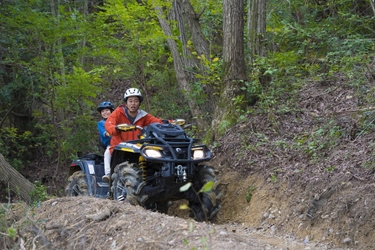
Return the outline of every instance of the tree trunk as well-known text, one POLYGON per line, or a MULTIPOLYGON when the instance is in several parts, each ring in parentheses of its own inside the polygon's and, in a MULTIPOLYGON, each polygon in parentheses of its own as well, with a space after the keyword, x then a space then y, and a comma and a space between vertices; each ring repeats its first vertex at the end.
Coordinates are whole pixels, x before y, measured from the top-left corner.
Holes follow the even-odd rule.
POLYGON ((165 35, 168 37, 167 40, 173 59, 174 67, 177 80, 183 95, 185 95, 187 101, 191 112, 192 116, 199 118, 196 120, 198 129, 206 128, 208 125, 205 119, 202 119, 202 114, 200 109, 196 102, 189 97, 189 95, 192 91, 189 82, 189 77, 185 71, 183 59, 182 59, 178 50, 177 45, 173 38, 172 33, 166 19, 165 18, 162 9, 159 7, 154 7, 161 27, 165 35))
POLYGON ((29 204, 32 202, 31 193, 34 189, 34 188, 33 184, 24 177, 9 164, 5 159, 1 153, 0 155, 0 181, 9 184, 11 190, 21 197, 22 200, 29 204))
POLYGON ((195 78, 193 72, 192 74, 193 69, 197 67, 196 63, 193 56, 191 52, 188 48, 188 42, 187 31, 186 33, 184 22, 181 13, 181 8, 179 4, 175 1, 173 3, 172 10, 169 15, 169 19, 172 20, 176 20, 177 25, 180 33, 179 36, 179 40, 181 41, 182 47, 182 55, 181 59, 182 59, 183 66, 185 69, 189 69, 189 71, 185 71, 186 76, 188 77, 189 81, 195 81, 195 78))
POLYGON ((246 69, 244 53, 244 4, 244 0, 224 0, 223 5, 223 62, 223 81, 221 85, 221 91, 219 103, 216 109, 214 119, 212 124, 211 141, 215 140, 215 137, 224 133, 226 129, 233 125, 237 121, 240 114, 236 112, 239 107, 239 103, 234 102, 233 99, 239 97, 243 100, 245 93, 243 89, 246 79, 246 69))
POLYGON ((190 2, 190 0, 182 0, 177 2, 181 5, 182 13, 182 15, 186 24, 186 25, 189 30, 194 47, 197 52, 200 56, 204 55, 204 57, 208 60, 210 60, 209 44, 207 40, 204 36, 199 21, 199 17, 195 12, 190 2))
MULTIPOLYGON (((193 45, 193 47, 199 56, 202 58, 204 57, 206 60, 211 61, 210 54, 209 42, 205 37, 199 22, 199 15, 195 13, 195 11, 189 0, 182 0, 177 2, 181 7, 183 17, 185 25, 188 29, 190 34, 193 45)), ((214 89, 212 85, 204 85, 203 89, 205 93, 208 97, 207 104, 210 112, 214 111, 217 104, 217 99, 214 94, 214 89)), ((200 63, 199 66, 201 75, 206 76, 206 67, 204 63, 200 63)))
POLYGON ((370 0, 370 4, 373 11, 375 17, 375 1, 374 0, 370 0))
MULTIPOLYGON (((231 81, 236 80, 246 80, 246 68, 244 54, 244 9, 244 0, 224 0, 223 9, 223 51, 224 67, 223 71, 224 75, 224 79, 226 87, 231 87, 232 84, 231 81)), ((238 86, 232 86, 237 91, 239 90, 238 86)))
POLYGON ((254 62, 255 56, 259 56, 263 57, 266 55, 264 43, 265 43, 266 23, 266 0, 249 0, 248 15, 248 21, 247 25, 248 27, 248 38, 249 58, 249 62, 251 66, 254 62))
MULTIPOLYGON (((266 31, 266 4, 267 0, 249 0, 248 15, 248 24, 247 22, 248 30, 248 40, 249 60, 249 64, 251 68, 256 57, 266 57, 265 39, 266 31)), ((266 69, 260 68, 260 72, 259 81, 262 86, 267 86, 271 79, 270 75, 263 75, 266 69)), ((252 102, 256 101, 256 98, 248 101, 252 102)))

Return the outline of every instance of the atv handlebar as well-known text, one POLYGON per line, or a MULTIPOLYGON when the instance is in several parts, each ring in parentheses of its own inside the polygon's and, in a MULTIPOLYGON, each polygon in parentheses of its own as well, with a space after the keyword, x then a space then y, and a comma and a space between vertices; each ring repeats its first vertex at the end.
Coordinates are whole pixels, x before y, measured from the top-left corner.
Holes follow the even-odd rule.
POLYGON ((176 120, 168 121, 172 124, 180 125, 181 126, 185 124, 185 120, 183 119, 174 119, 176 120))
POLYGON ((131 131, 138 129, 140 130, 144 129, 142 127, 128 124, 123 123, 125 124, 120 124, 116 125, 116 129, 124 132, 131 131))
MULTIPOLYGON (((141 130, 143 129, 143 127, 134 125, 132 125, 124 123, 125 124, 120 124, 116 125, 116 129, 124 132, 136 130, 138 129, 141 130)), ((164 121, 169 123, 179 125, 181 126, 185 124, 185 120, 183 119, 174 119, 176 120, 164 121)))

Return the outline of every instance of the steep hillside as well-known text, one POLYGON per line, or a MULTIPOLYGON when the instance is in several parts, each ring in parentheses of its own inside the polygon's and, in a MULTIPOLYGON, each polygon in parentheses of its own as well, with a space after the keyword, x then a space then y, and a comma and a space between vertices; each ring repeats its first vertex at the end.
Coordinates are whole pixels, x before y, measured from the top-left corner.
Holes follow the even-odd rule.
POLYGON ((246 120, 228 131, 220 140, 214 150, 214 164, 221 173, 221 179, 226 188, 226 195, 223 201, 223 210, 220 217, 220 223, 237 222, 260 229, 282 234, 289 233, 305 239, 333 243, 337 246, 359 249, 368 249, 375 245, 374 235, 375 223, 374 213, 375 209, 374 193, 375 189, 374 154, 373 150, 374 134, 373 130, 375 117, 374 108, 363 106, 363 98, 373 98, 365 95, 361 96, 341 80, 329 83, 315 83, 301 90, 293 100, 285 99, 285 103, 294 103, 294 106, 281 106, 264 114, 249 115, 246 120))

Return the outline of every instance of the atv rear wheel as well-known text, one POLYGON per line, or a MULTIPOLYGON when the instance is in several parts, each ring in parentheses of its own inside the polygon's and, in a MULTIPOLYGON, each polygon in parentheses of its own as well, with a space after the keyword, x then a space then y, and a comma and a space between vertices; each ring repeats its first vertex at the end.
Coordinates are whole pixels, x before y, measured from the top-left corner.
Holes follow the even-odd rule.
POLYGON ((66 195, 69 196, 87 196, 88 194, 88 184, 86 179, 86 175, 81 171, 76 171, 78 172, 75 172, 70 176, 68 180, 69 182, 66 188, 66 195))
POLYGON ((194 179, 195 181, 192 185, 197 193, 206 183, 211 182, 215 182, 211 190, 207 192, 203 192, 199 193, 200 202, 192 201, 189 202, 190 208, 190 217, 194 218, 197 221, 208 221, 214 219, 219 211, 221 207, 220 203, 220 199, 222 196, 221 189, 219 183, 218 178, 213 168, 205 166, 201 166, 199 170, 194 179))

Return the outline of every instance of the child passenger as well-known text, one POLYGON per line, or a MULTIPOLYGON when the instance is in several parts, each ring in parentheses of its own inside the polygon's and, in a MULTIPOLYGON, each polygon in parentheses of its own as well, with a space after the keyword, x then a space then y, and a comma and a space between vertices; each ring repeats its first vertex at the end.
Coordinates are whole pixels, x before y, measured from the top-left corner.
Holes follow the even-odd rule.
POLYGON ((111 137, 109 133, 105 130, 105 123, 110 114, 113 112, 114 108, 113 104, 108 101, 104 101, 106 102, 102 102, 98 107, 97 110, 101 115, 103 119, 99 121, 97 125, 100 137, 99 136, 100 141, 100 145, 102 146, 105 151, 104 156, 104 170, 105 174, 102 178, 103 181, 108 182, 109 182, 110 178, 110 163, 111 159, 110 146, 111 137))

